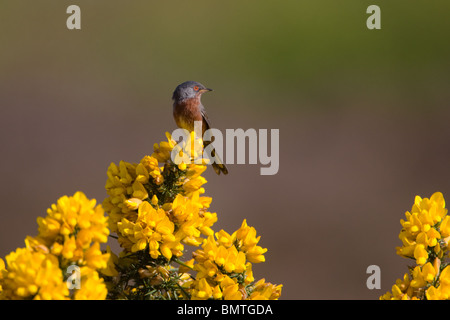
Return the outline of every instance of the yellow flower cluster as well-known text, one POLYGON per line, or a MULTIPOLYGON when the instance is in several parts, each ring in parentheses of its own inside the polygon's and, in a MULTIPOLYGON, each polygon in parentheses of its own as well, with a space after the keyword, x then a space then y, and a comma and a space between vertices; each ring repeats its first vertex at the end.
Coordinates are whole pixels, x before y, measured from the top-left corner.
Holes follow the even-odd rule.
POLYGON ((397 279, 396 283, 392 286, 392 292, 388 292, 379 298, 382 300, 419 300, 423 299, 432 300, 446 300, 450 299, 450 266, 445 267, 442 271, 439 271, 439 267, 428 262, 423 267, 417 266, 412 270, 411 274, 406 273, 402 279, 397 279))
POLYGON ((1 286, 0 299, 14 299, 12 300, 32 298, 36 300, 45 300, 64 299, 70 294, 67 286, 63 279, 63 274, 59 266, 58 259, 53 255, 31 250, 27 248, 19 248, 5 257, 7 267, 6 269, 3 260, 1 262, 0 271, 2 275, 0 279, 1 286))
POLYGON ((103 201, 103 207, 108 214, 109 218, 109 225, 111 232, 117 232, 117 224, 123 217, 132 219, 135 215, 135 211, 143 200, 148 199, 149 196, 143 184, 148 183, 150 178, 150 172, 153 173, 152 178, 155 184, 160 185, 163 181, 157 159, 150 157, 144 157, 139 164, 131 164, 121 160, 118 167, 112 162, 107 171, 108 179, 105 186, 109 197, 103 201))
POLYGON ((448 244, 450 237, 450 216, 446 215, 448 210, 445 207, 445 201, 442 193, 436 192, 429 199, 416 196, 414 204, 410 212, 405 212, 406 220, 401 220, 402 228, 399 237, 404 246, 397 248, 397 254, 406 257, 416 259, 417 265, 424 265, 428 260, 430 255, 441 258, 448 249, 448 244))
POLYGON ((432 285, 427 289, 426 294, 426 298, 429 300, 449 300, 450 298, 450 267, 448 266, 444 268, 439 277, 439 284, 433 285, 432 285))
POLYGON ((168 213, 178 230, 176 236, 183 240, 183 242, 189 245, 198 246, 202 243, 203 239, 200 235, 211 236, 214 232, 211 228, 213 224, 217 221, 217 213, 212 213, 207 211, 212 200, 210 197, 200 197, 198 191, 191 193, 191 197, 186 197, 178 194, 171 205, 170 204, 165 208, 169 209, 168 213))
POLYGON ((128 220, 124 217, 118 224, 118 231, 121 236, 119 239, 121 246, 133 252, 143 250, 148 246, 151 257, 155 260, 161 254, 169 260, 173 254, 179 257, 182 253, 183 247, 174 235, 174 223, 170 221, 164 210, 159 208, 157 209, 153 208, 151 204, 147 202, 142 202, 138 209, 138 216, 134 222, 128 220))
POLYGON ((406 212, 406 220, 401 220, 402 229, 398 237, 402 242, 404 246, 396 248, 397 254, 403 257, 414 259, 417 265, 404 275, 403 279, 398 279, 393 286, 392 290, 379 298, 383 300, 419 300, 424 299, 435 300, 450 299, 450 268, 447 263, 441 262, 448 257, 450 233, 450 216, 446 215, 448 211, 445 207, 445 201, 442 193, 436 192, 429 198, 423 198, 416 196, 414 203, 410 212, 406 212))
POLYGON ((248 299, 251 300, 277 300, 281 295, 282 285, 275 285, 270 283, 266 283, 264 278, 254 284, 252 293, 251 294, 248 299))
POLYGON ((106 243, 108 238, 109 232, 107 225, 107 219, 101 206, 96 204, 96 199, 89 200, 82 192, 76 192, 72 197, 63 196, 47 210, 47 216, 37 218, 39 235, 29 241, 35 246, 46 246, 54 256, 61 256, 64 264, 76 263, 79 267, 86 265, 94 269, 105 269, 109 258, 109 254, 102 254, 100 250, 100 243, 106 243))
POLYGON ((211 234, 203 243, 202 250, 195 251, 195 260, 202 265, 198 265, 200 275, 206 274, 211 277, 216 275, 221 267, 227 273, 235 272, 240 274, 246 270, 246 261, 257 263, 265 261, 263 254, 268 250, 256 245, 259 241, 260 237, 256 237, 256 229, 248 226, 245 219, 240 228, 230 236, 226 231, 222 230, 215 234, 217 242, 211 234))
POLYGON ((201 195, 206 192, 203 186, 207 181, 202 175, 206 168, 207 161, 202 159, 203 143, 192 134, 187 142, 178 144, 166 133, 167 140, 155 145, 153 154, 145 157, 137 164, 122 161, 117 165, 113 163, 108 167, 106 187, 108 195, 102 207, 79 191, 72 196, 63 196, 47 210, 47 216, 37 218, 38 236, 25 238, 25 248, 19 248, 5 257, 6 263, 0 258, 0 299, 127 299, 278 299, 283 286, 266 283, 264 279, 254 283, 252 264, 265 261, 264 254, 267 250, 258 245, 260 238, 253 227, 248 226, 245 219, 237 231, 230 235, 223 230, 215 233, 212 227, 217 220, 217 213, 208 212, 212 199, 201 195), (113 254, 109 246, 103 252, 100 247, 109 237, 116 238, 123 249, 119 256, 113 254), (185 245, 202 247, 193 253, 194 259, 184 263, 178 259, 183 256, 185 245))
MULTIPOLYGON (((191 299, 195 300, 218 299, 232 300, 255 299, 278 299, 281 293, 282 285, 276 286, 266 282, 262 279, 252 286, 251 284, 254 280, 251 263, 258 263, 264 261, 264 253, 268 250, 256 245, 259 241, 260 237, 256 237, 256 231, 253 227, 249 227, 244 219, 240 228, 231 235, 222 230, 215 234, 215 240, 212 235, 205 239, 201 248, 194 252, 194 259, 196 263, 193 266, 193 270, 197 271, 196 279, 190 284, 191 288, 191 299)), ((190 261, 187 265, 195 263, 190 261)))
POLYGON ((176 144, 167 132, 167 140, 155 145, 153 156, 145 156, 138 165, 121 161, 117 167, 113 162, 107 172, 108 177, 106 188, 109 197, 102 203, 110 218, 109 223, 110 230, 117 233, 119 242, 126 251, 133 253, 147 248, 152 258, 156 259, 161 255, 169 261, 173 256, 180 257, 184 249, 183 244, 198 245, 202 242, 201 234, 208 235, 214 233, 210 228, 217 220, 217 214, 207 212, 212 198, 199 196, 206 191, 201 186, 207 182, 201 175, 207 168, 202 164, 190 164, 182 163, 176 166, 171 160, 171 153, 176 144), (158 167, 159 162, 165 162, 164 166, 158 167))
POLYGON ((63 196, 47 210, 47 216, 37 218, 39 235, 35 237, 28 236, 25 240, 26 248, 20 248, 6 256, 6 267, 2 261, 0 284, 2 290, 0 297, 6 299, 105 299, 107 292, 105 285, 99 276, 98 271, 104 271, 106 275, 114 275, 118 272, 108 264, 110 257, 109 253, 103 254, 100 249, 100 243, 106 243, 109 232, 107 225, 107 220, 100 205, 96 206, 96 201, 88 199, 82 192, 76 192, 73 197, 63 196), (66 271, 71 264, 80 267, 82 290, 76 290, 72 294, 68 289, 65 279, 68 275, 66 271))
POLYGON ((115 264, 119 271, 119 290, 111 290, 111 298, 123 297, 130 299, 278 299, 282 287, 266 283, 263 279, 255 283, 252 270, 252 263, 264 262, 264 253, 268 250, 258 246, 259 238, 254 227, 249 227, 245 220, 240 228, 231 235, 223 230, 214 234, 212 227, 217 220, 217 214, 208 212, 212 199, 201 195, 205 192, 203 186, 207 181, 202 175, 206 168, 206 161, 201 157, 203 150, 203 142, 192 133, 188 141, 178 145, 167 132, 167 140, 155 145, 153 155, 144 157, 138 165, 122 161, 118 165, 110 164, 106 186, 108 197, 102 204, 109 215, 109 224, 111 231, 117 234, 117 239, 123 250, 115 264), (194 259, 184 263, 178 259, 182 257, 185 245, 203 246, 193 253, 194 259), (174 268, 171 263, 179 263, 179 268, 174 268))
MULTIPOLYGON (((73 298, 75 300, 103 300, 107 297, 108 291, 103 279, 98 272, 91 268, 87 267, 83 267, 81 270, 81 278, 80 289, 76 290, 73 298)), ((100 273, 104 274, 103 272, 100 273)))

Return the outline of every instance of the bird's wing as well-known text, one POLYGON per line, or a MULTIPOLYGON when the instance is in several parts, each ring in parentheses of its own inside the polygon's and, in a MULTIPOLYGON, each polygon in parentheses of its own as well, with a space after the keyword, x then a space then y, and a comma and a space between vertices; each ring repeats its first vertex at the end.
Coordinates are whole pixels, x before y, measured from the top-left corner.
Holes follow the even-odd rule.
POLYGON ((202 105, 201 110, 201 114, 204 121, 206 125, 206 129, 204 130, 207 130, 211 128, 211 125, 208 117, 206 113, 206 111, 202 105))

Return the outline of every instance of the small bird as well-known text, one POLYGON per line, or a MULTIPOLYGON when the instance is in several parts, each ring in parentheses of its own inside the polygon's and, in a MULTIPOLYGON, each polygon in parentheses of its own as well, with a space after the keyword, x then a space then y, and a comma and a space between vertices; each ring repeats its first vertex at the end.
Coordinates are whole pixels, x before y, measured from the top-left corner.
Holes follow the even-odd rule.
MULTIPOLYGON (((174 102, 173 107, 173 115, 177 126, 190 132, 194 131, 194 121, 202 121, 202 137, 206 130, 210 129, 211 125, 207 115, 205 109, 200 100, 203 93, 208 92, 212 90, 197 82, 193 81, 186 81, 176 87, 172 98, 174 102)), ((219 176, 221 172, 224 174, 228 174, 228 170, 214 150, 211 151, 213 169, 219 176)), ((210 141, 204 141, 204 148, 211 143, 210 141)))

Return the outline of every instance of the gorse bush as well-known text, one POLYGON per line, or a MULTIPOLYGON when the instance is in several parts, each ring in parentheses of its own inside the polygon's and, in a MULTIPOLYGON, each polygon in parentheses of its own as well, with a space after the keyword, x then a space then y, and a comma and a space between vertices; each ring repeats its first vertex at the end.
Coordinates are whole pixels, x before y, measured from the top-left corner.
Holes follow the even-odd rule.
POLYGON ((275 285, 263 280, 255 281, 251 264, 265 262, 264 253, 268 250, 258 245, 260 237, 244 218, 240 228, 231 234, 223 230, 215 232, 212 228, 218 218, 216 213, 208 212, 213 198, 204 196, 206 179, 201 175, 207 169, 207 160, 202 159, 202 142, 192 135, 190 141, 178 146, 167 132, 167 140, 155 145, 153 155, 144 157, 138 164, 122 161, 117 165, 112 162, 107 171, 106 189, 108 197, 98 206, 95 199, 89 199, 81 192, 62 197, 47 210, 47 216, 38 218, 38 236, 25 238, 25 248, 19 248, 0 260, 0 299, 181 299, 185 300, 228 299, 240 300, 249 299, 279 299, 283 285, 275 285), (116 256, 109 247, 102 251, 99 246, 106 243, 115 238, 123 250, 116 256), (173 150, 181 160, 189 153, 193 161, 172 161, 171 156, 173 150), (185 258, 188 247, 193 247, 192 258, 185 258))
POLYGON ((63 196, 47 210, 46 218, 39 217, 37 221, 39 234, 35 237, 26 237, 25 242, 26 248, 20 248, 6 256, 6 269, 4 262, 0 258, 0 299, 102 299, 106 296, 107 291, 101 271, 105 274, 111 274, 108 264, 111 258, 111 253, 102 253, 100 249, 100 243, 107 243, 109 232, 107 225, 107 219, 101 206, 96 204, 96 200, 89 200, 82 192, 77 192, 73 197, 63 196), (80 289, 70 292, 66 282, 66 274, 67 268, 72 265, 77 265, 80 270, 80 289))
POLYGON ((398 279, 392 287, 392 290, 379 298, 383 300, 446 300, 450 298, 450 268, 448 260, 449 256, 450 228, 450 217, 448 211, 445 207, 445 201, 442 193, 436 192, 429 199, 416 196, 414 203, 410 212, 405 212, 406 220, 401 220, 402 227, 399 237, 402 242, 402 246, 397 248, 397 254, 403 257, 409 258, 416 262, 414 266, 409 267, 409 272, 404 275, 402 279, 398 279))

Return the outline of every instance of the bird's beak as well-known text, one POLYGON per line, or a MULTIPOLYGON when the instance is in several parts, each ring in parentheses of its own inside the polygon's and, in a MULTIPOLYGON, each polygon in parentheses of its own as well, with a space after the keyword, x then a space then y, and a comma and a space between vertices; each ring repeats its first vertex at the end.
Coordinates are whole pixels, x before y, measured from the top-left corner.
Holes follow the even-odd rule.
POLYGON ((204 88, 206 89, 202 89, 201 88, 200 93, 210 92, 208 91, 213 91, 213 90, 209 88, 204 88))

